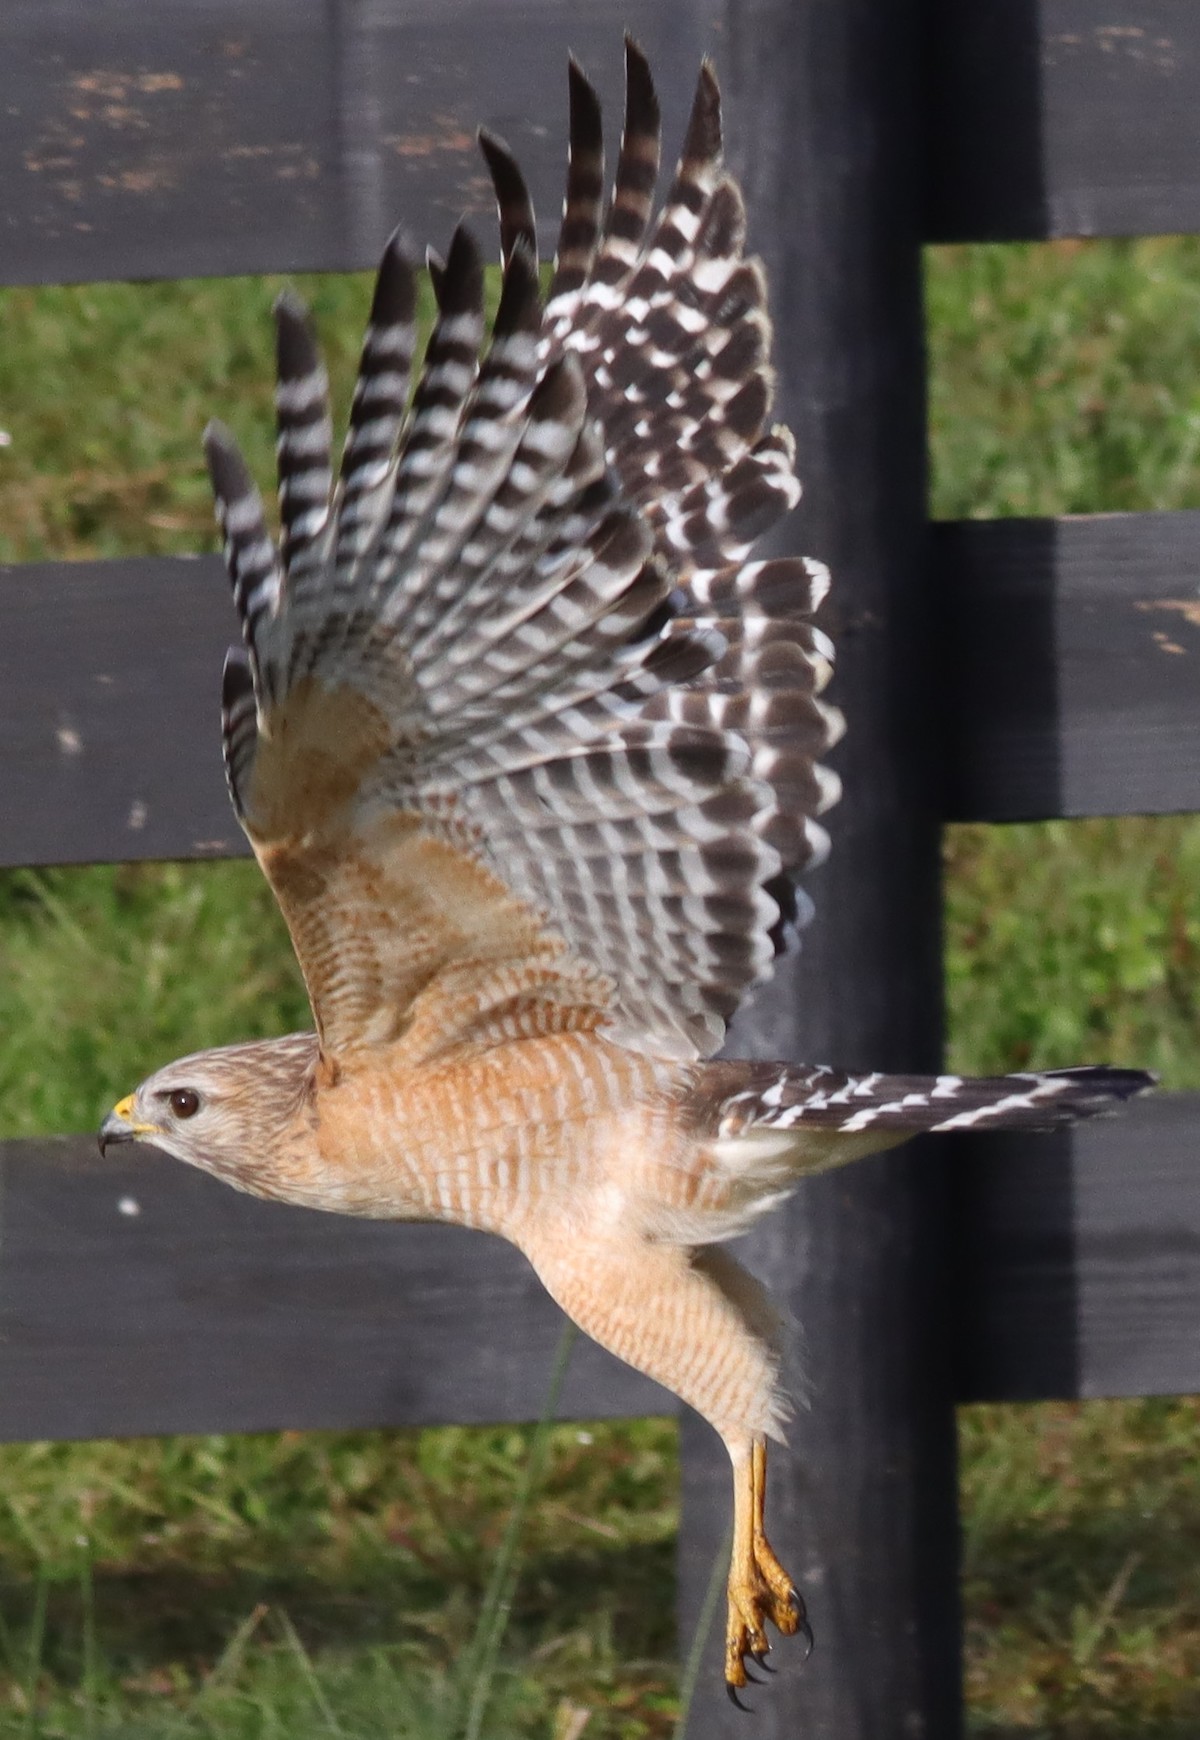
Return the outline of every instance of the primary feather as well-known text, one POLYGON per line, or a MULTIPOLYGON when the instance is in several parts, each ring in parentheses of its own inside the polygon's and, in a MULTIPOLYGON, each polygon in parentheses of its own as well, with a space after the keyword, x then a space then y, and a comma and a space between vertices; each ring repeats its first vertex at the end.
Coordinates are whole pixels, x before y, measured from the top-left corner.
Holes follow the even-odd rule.
POLYGON ((500 212, 504 286, 485 347, 479 251, 461 226, 435 276, 438 317, 407 409, 414 340, 414 269, 393 237, 381 268, 338 482, 334 484, 327 379, 305 311, 290 295, 277 305, 280 548, 273 546, 257 492, 225 431, 210 429, 207 448, 247 651, 226 669, 225 752, 233 800, 290 922, 327 1051, 395 1027, 441 972, 481 948, 481 924, 462 926, 444 901, 398 899, 392 872, 423 877, 451 851, 495 922, 487 952, 493 963, 528 950, 557 964, 533 997, 535 1025, 548 997, 635 1050, 681 1058, 712 1053, 746 990, 769 973, 785 920, 798 915, 790 878, 826 847, 817 817, 837 796, 837 780, 818 761, 840 731, 840 717, 820 700, 832 649, 810 620, 824 593, 824 569, 806 560, 748 561, 752 540, 797 499, 790 435, 770 423, 769 329, 761 269, 743 254, 745 223, 739 190, 721 171, 719 101, 711 69, 704 67, 677 174, 655 218, 659 109, 644 57, 627 46, 627 113, 612 202, 601 221, 602 141, 594 93, 573 65, 570 162, 560 247, 547 308, 540 304, 532 206, 519 168, 499 139, 481 137, 500 212), (363 949, 366 864, 392 886, 390 910, 373 899, 368 916, 391 940, 363 949))

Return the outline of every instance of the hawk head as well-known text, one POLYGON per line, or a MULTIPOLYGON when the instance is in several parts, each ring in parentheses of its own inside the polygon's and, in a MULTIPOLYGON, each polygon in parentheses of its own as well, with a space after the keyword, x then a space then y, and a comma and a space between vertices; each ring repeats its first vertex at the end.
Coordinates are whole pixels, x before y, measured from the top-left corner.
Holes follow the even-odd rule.
POLYGON ((177 1158, 252 1189, 255 1160, 272 1149, 308 1092, 317 1055, 317 1036, 306 1032, 279 1039, 227 1046, 186 1056, 156 1071, 114 1107, 99 1129, 99 1144, 102 1155, 112 1143, 148 1142, 177 1158))

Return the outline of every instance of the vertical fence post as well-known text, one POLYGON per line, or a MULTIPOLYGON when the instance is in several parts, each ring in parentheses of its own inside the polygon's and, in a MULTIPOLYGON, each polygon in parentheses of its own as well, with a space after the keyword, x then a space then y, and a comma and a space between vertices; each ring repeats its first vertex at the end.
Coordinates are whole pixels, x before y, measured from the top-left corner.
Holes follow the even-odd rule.
MULTIPOLYGON (((805 498, 785 545, 827 559, 835 575, 830 624, 840 647, 835 699, 848 715, 848 738, 835 756, 846 794, 832 817, 833 857, 809 883, 819 910, 799 956, 736 1028, 736 1050, 873 1068, 936 1067, 941 1040, 936 751, 926 633, 924 398, 919 254, 920 8, 917 0, 729 0, 719 58, 732 162, 747 188, 752 245, 769 267, 781 414, 795 432, 805 498)), ((809 1396, 772 1468, 768 1521, 777 1548, 806 1594, 818 1644, 803 1673, 795 1645, 776 1650, 777 1679, 753 1692, 755 1740, 954 1740, 961 1726, 953 1419, 945 1331, 941 1169, 936 1152, 915 1148, 812 1181, 746 1244, 746 1256, 799 1321, 803 1387, 809 1396)), ((681 1640, 685 1649, 729 1512, 729 1469, 712 1433, 694 1418, 684 1422, 681 1640)), ((746 1718, 729 1708, 719 1686, 719 1638, 712 1639, 689 1725, 689 1740, 746 1735, 746 1718)))

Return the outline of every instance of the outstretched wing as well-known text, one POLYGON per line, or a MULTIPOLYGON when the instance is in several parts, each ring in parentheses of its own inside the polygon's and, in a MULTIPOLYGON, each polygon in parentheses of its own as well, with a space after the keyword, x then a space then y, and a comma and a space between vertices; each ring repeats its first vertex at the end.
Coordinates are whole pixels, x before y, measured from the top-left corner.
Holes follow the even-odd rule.
POLYGON ((339 476, 333 476, 327 380, 303 310, 289 297, 277 306, 281 542, 271 541, 259 496, 228 434, 212 428, 206 445, 246 647, 227 660, 224 693, 225 760, 235 807, 280 902, 308 985, 327 1067, 370 1047, 402 1042, 415 1060, 459 1044, 586 1025, 656 1055, 693 1056, 714 1050, 746 989, 769 972, 794 871, 821 844, 812 818, 836 792, 815 761, 838 721, 815 697, 828 673, 829 648, 809 620, 824 587, 823 569, 802 561, 746 562, 751 539, 796 498, 789 437, 765 424, 771 398, 761 269, 742 259, 741 197, 719 170, 719 99, 706 67, 679 170, 662 215, 650 229, 658 114, 645 61, 629 48, 628 112, 614 194, 602 231, 599 108, 573 67, 571 155, 562 242, 549 306, 541 310, 531 211, 518 170, 497 140, 483 141, 501 202, 504 289, 485 352, 480 256, 463 228, 432 271, 439 312, 410 405, 407 398, 415 341, 414 270, 393 238, 379 274, 339 476))

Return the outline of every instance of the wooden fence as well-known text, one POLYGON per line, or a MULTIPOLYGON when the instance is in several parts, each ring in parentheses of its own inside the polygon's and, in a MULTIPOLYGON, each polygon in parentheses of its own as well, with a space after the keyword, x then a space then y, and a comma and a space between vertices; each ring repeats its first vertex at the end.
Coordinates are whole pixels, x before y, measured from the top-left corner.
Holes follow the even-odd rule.
MULTIPOLYGON (((926 527, 920 242, 1200 230, 1200 11, 1166 0, 637 0, 157 0, 10 0, 0 30, 0 278, 16 284, 368 266, 398 216, 422 242, 489 203, 472 142, 483 120, 519 149, 548 223, 558 215, 568 46, 598 79, 612 126, 620 112, 620 29, 634 26, 662 84, 669 141, 678 137, 700 53, 714 52, 728 103, 730 155, 749 192, 753 240, 771 270, 783 412, 797 434, 807 498, 786 539, 833 566, 846 794, 802 958, 737 1028, 743 1049, 877 1067, 935 1066, 940 1048, 938 834, 941 821, 1199 809, 1200 514, 926 527)), ((758 1697, 757 1737, 954 1737, 960 1730, 953 1402, 1200 1390, 1200 1204, 1192 1184, 1200 1105, 1182 1094, 1148 1101, 1123 1120, 1036 1142, 995 1136, 920 1148, 812 1182, 750 1242, 750 1255, 804 1326, 813 1399, 771 1490, 776 1542, 803 1582, 820 1636, 813 1663, 758 1697)), ((175 1164, 97 1155, 88 1136, 4 1145, 0 1316, 0 1436, 30 1437, 529 1419, 538 1409, 557 1332, 556 1314, 515 1252, 478 1234, 347 1222, 253 1202, 175 1164)), ((58 564, 0 571, 0 862, 19 864, 222 856, 242 850, 225 800, 214 719, 220 655, 235 626, 217 561, 207 559, 58 564)), ((728 1473, 707 1428, 685 1419, 681 1617, 690 1622, 723 1527, 728 1473)), ((661 1411, 671 1400, 590 1346, 579 1349, 564 1404, 581 1417, 661 1411)), ((701 1699, 694 1740, 745 1732, 720 1698, 701 1699)))

